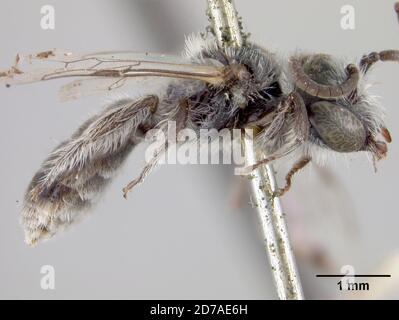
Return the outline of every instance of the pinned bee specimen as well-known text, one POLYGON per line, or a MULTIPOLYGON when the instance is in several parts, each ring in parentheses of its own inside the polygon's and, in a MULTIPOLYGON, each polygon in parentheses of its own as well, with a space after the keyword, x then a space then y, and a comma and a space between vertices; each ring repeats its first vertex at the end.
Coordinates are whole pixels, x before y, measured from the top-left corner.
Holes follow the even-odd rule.
MULTIPOLYGON (((269 156, 251 168, 282 158, 296 150, 300 157, 286 177, 286 186, 278 191, 279 196, 289 189, 293 175, 320 154, 364 152, 371 155, 375 161, 385 158, 391 137, 384 123, 384 112, 368 91, 367 75, 372 65, 378 61, 399 61, 399 51, 391 50, 365 55, 359 62, 347 61, 325 54, 296 54, 285 60, 278 55, 248 42, 242 47, 219 47, 214 39, 193 37, 187 40, 185 58, 160 55, 125 52, 99 53, 81 56, 55 50, 17 58, 14 66, 0 74, 0 80, 9 87, 18 84, 74 77, 80 78, 61 88, 60 94, 63 99, 77 98, 92 92, 109 92, 117 88, 126 87, 137 78, 162 78, 169 83, 165 90, 141 97, 124 98, 114 102, 82 124, 71 137, 63 142, 49 155, 31 181, 25 196, 22 214, 22 222, 27 243, 33 245, 52 236, 58 231, 79 220, 104 188, 135 146, 139 144, 150 129, 158 128, 164 131, 166 122, 175 121, 178 129, 188 128, 198 131, 202 129, 239 129, 256 128, 255 144, 269 156)), ((144 169, 140 177, 130 183, 124 190, 125 196, 136 184, 140 183, 156 164, 157 155, 144 169)))

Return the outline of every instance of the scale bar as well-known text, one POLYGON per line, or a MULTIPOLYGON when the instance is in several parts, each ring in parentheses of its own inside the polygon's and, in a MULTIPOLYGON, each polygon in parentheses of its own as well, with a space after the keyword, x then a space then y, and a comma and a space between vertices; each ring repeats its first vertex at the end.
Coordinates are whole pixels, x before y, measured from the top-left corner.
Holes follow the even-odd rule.
POLYGON ((316 277, 321 277, 325 278, 332 277, 330 278, 339 277, 339 278, 346 277, 361 277, 378 278, 389 278, 392 276, 388 274, 368 274, 370 275, 364 274, 352 274, 354 275, 348 274, 317 274, 316 277))

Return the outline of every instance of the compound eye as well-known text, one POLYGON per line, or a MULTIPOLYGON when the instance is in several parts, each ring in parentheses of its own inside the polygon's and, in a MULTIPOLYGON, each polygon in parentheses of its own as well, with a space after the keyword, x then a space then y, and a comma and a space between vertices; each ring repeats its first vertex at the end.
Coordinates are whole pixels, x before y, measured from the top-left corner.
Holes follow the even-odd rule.
POLYGON ((309 119, 320 138, 328 147, 338 152, 354 152, 362 150, 366 144, 366 140, 367 134, 363 124, 352 112, 342 106, 325 101, 321 101, 313 104, 309 107, 310 110, 309 119))

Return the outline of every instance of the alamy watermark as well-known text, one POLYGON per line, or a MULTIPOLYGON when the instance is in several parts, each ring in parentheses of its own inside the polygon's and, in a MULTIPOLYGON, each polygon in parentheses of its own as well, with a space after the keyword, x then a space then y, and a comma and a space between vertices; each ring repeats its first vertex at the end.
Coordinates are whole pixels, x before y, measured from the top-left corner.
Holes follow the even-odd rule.
POLYGON ((343 30, 353 30, 356 28, 355 19, 355 10, 354 6, 350 5, 344 5, 343 7, 342 5, 340 12, 342 16, 341 18, 340 25, 343 30))
POLYGON ((55 268, 51 265, 43 265, 40 270, 40 272, 43 276, 41 277, 40 284, 41 289, 46 290, 55 290, 55 268))
POLYGON ((50 5, 44 5, 43 7, 42 5, 40 12, 42 15, 40 22, 40 25, 43 30, 54 30, 55 28, 55 10, 54 6, 50 5))
POLYGON ((239 175, 244 174, 246 163, 245 153, 243 149, 243 138, 251 142, 248 146, 253 147, 253 129, 248 129, 244 130, 240 129, 224 129, 220 130, 214 129, 199 129, 198 131, 187 128, 177 131, 176 121, 168 121, 166 129, 152 129, 147 132, 145 139, 149 144, 145 152, 145 161, 148 163, 157 156, 159 164, 232 164, 236 165, 235 174, 239 175))

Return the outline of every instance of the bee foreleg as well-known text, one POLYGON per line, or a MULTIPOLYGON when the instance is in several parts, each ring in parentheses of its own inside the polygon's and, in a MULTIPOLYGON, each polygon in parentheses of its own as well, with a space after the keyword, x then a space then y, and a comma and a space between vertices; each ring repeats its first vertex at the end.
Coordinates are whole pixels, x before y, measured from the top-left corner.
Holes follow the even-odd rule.
POLYGON ((311 157, 303 157, 295 163, 291 169, 287 174, 285 178, 286 182, 285 186, 274 193, 274 197, 279 197, 283 196, 286 192, 288 192, 291 187, 292 183, 292 179, 294 175, 302 169, 311 161, 311 157))
POLYGON ((309 130, 310 128, 308 116, 305 104, 301 95, 295 91, 289 95, 289 101, 292 105, 294 118, 294 126, 298 142, 303 142, 307 140, 309 135, 309 130))

